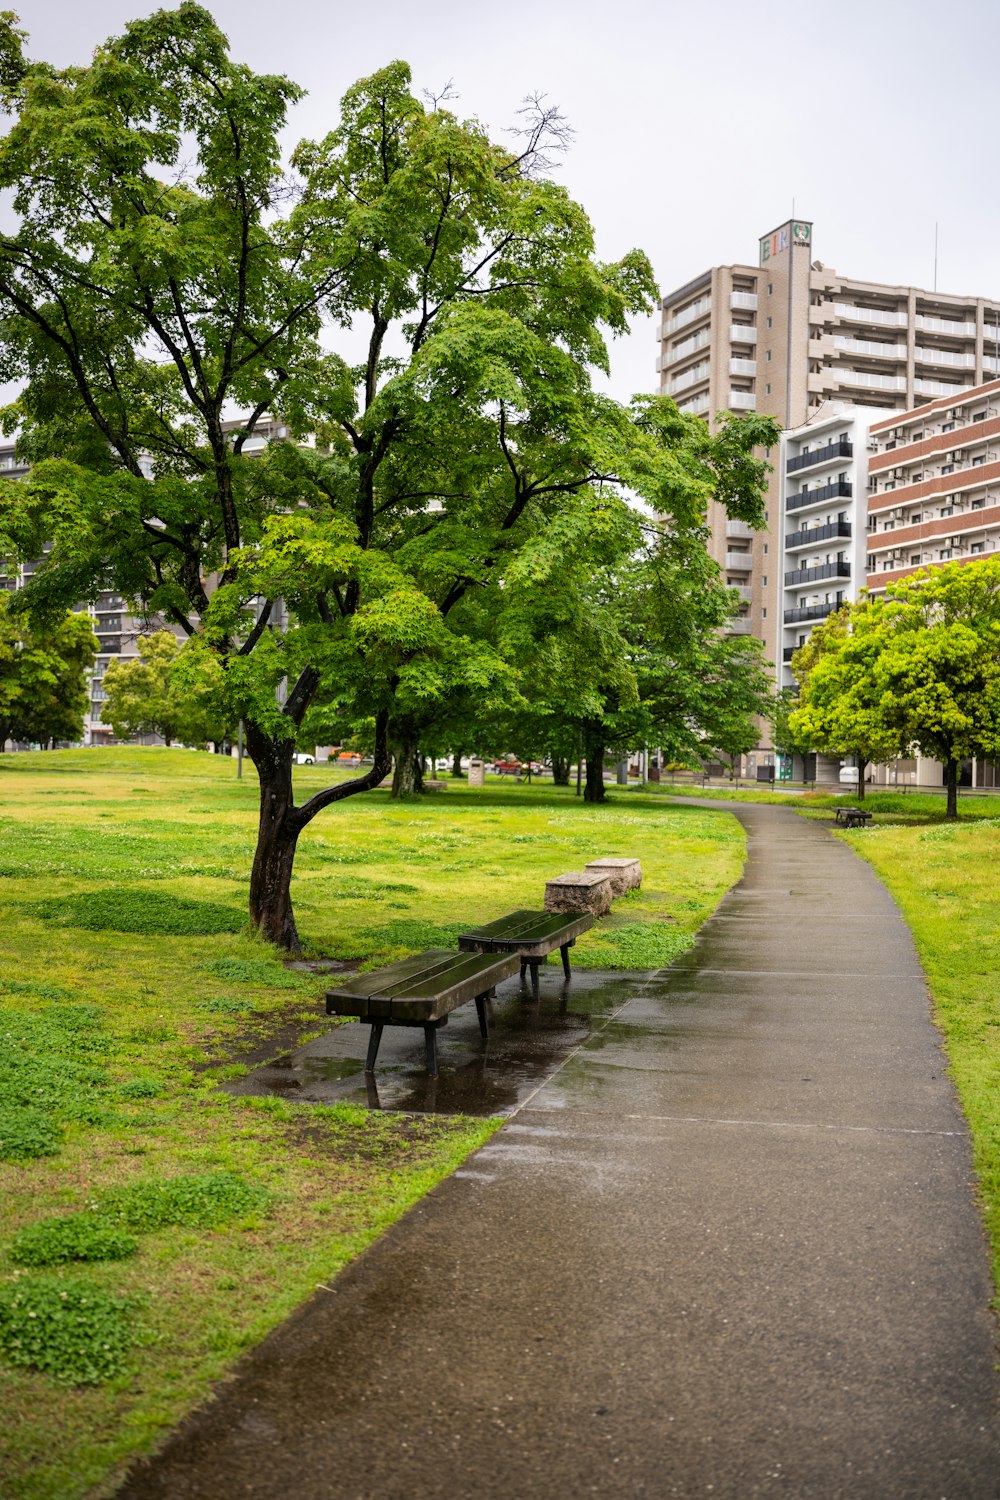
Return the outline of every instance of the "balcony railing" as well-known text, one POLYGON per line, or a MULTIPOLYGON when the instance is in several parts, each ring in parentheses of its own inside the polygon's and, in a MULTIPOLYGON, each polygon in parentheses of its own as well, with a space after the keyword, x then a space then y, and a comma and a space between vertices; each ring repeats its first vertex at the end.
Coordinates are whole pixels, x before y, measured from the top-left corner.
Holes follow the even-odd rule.
POLYGON ((667 352, 665 356, 665 363, 670 364, 680 360, 697 351, 708 344, 710 340, 710 333, 708 329, 703 329, 691 337, 678 344, 667 352))
POLYGON ((752 568, 752 556, 751 552, 741 553, 726 553, 726 566, 727 570, 739 572, 750 572, 752 568))
POLYGON ((669 383, 669 389, 671 393, 685 389, 709 378, 710 363, 707 359, 700 362, 675 376, 669 383))
POLYGON ((795 652, 801 648, 797 646, 783 648, 782 655, 782 662, 789 665, 795 652))
POLYGON ((751 634, 751 624, 749 618, 740 616, 730 619, 725 626, 726 633, 730 635, 747 635, 751 634))
POLYGON ((785 550, 792 550, 799 547, 811 545, 834 538, 849 538, 853 535, 851 522, 838 521, 816 527, 801 529, 785 537, 785 550))
POLYGON ((914 392, 931 396, 948 395, 962 392, 972 388, 971 386, 958 383, 937 381, 922 379, 914 379, 914 392))
POLYGON ((835 312, 844 318, 856 321, 889 326, 901 327, 907 324, 907 314, 902 311, 874 308, 868 308, 836 301, 834 305, 835 312))
POLYGON ((670 320, 664 323, 663 330, 665 334, 675 331, 683 327, 709 312, 711 307, 711 299, 709 295, 701 298, 677 314, 670 320))
POLYGON ((848 369, 838 369, 837 374, 839 379, 846 384, 865 388, 895 391, 906 391, 906 376, 887 375, 873 372, 848 369))
POLYGON ((731 518, 727 518, 725 525, 725 536, 730 539, 743 538, 748 539, 753 536, 753 528, 747 523, 741 520, 731 518))
POLYGON ((867 340, 855 339, 838 334, 834 339, 834 345, 837 350, 883 359, 904 359, 906 355, 906 344, 883 343, 867 340))
POLYGON ((786 467, 786 473, 797 472, 832 460, 839 457, 853 457, 853 444, 848 438, 839 438, 819 449, 801 453, 789 458, 786 467))
POLYGON ((813 605, 786 609, 783 614, 783 622, 787 624, 823 619, 838 609, 843 600, 835 602, 828 601, 813 605))
POLYGON ((945 350, 940 350, 917 345, 915 349, 915 357, 919 362, 970 370, 975 369, 975 355, 971 353, 957 352, 945 350))
POLYGON ((793 570, 785 573, 784 578, 785 586, 811 582, 833 577, 850 578, 851 574, 850 565, 847 561, 838 561, 821 565, 793 570))
POLYGON ((755 398, 754 393, 730 389, 728 407, 733 410, 755 410, 755 398))
POLYGON ((729 584, 728 586, 731 591, 736 593, 739 598, 744 602, 750 604, 753 593, 749 584, 729 584))
POLYGON ((923 314, 915 314, 915 327, 920 330, 946 334, 956 337, 975 337, 977 331, 975 322, 961 322, 943 319, 923 314))
POLYGON ((820 503, 829 499, 852 496, 852 485, 850 481, 838 480, 828 484, 787 496, 785 504, 786 511, 791 511, 820 503))
POLYGON ((730 341, 736 343, 757 343, 757 328, 751 325, 731 324, 730 329, 730 341))
POLYGON ((758 304, 757 294, 743 291, 732 291, 730 298, 730 308, 756 311, 758 304))
POLYGON ((731 358, 729 364, 729 370, 731 374, 752 376, 756 374, 757 368, 757 362, 755 359, 739 358, 731 358))

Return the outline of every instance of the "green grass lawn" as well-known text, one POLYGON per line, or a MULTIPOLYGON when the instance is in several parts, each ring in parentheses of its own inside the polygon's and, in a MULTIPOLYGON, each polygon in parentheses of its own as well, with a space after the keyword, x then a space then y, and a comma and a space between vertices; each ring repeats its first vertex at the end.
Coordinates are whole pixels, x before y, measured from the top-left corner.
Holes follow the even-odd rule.
MULTIPOLYGON (((5 1500, 63 1500, 107 1494, 128 1458, 149 1449, 236 1359, 487 1137, 496 1122, 385 1114, 231 1096, 217 1084, 246 1070, 239 1051, 303 1039, 324 1029, 323 978, 291 969, 247 931, 244 906, 257 816, 253 767, 237 782, 234 762, 192 752, 122 749, 0 756, 0 1188, 5 1206, 0 1241, 0 1492, 5 1500)), ((458 781, 436 795, 394 804, 383 791, 349 800, 320 816, 301 840, 293 894, 306 953, 370 967, 432 943, 450 945, 457 928, 542 902, 544 880, 601 855, 639 855, 645 882, 576 945, 575 964, 626 969, 659 967, 681 952, 743 867, 743 832, 731 817, 629 790, 601 809, 584 806, 569 790, 498 782, 477 791, 458 781)), ((326 783, 326 767, 300 767, 299 797, 326 783)))
POLYGON ((841 835, 867 859, 895 897, 911 929, 933 998, 935 1018, 943 1035, 952 1073, 971 1132, 983 1210, 991 1245, 1000 1311, 1000 927, 998 923, 997 870, 1000 859, 1000 798, 960 800, 961 822, 948 824, 943 818, 942 799, 927 799, 937 813, 917 810, 918 797, 905 797, 905 810, 890 804, 891 822, 880 808, 878 821, 867 829, 841 835))

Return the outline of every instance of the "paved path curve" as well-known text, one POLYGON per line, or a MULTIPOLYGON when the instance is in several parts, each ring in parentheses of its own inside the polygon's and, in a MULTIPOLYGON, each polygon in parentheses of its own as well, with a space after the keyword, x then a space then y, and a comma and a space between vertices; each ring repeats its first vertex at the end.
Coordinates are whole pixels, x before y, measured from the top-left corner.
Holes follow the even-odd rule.
POLYGON ((985 1245, 974 1202, 967 1134, 953 1098, 910 936, 884 886, 827 827, 769 806, 733 806, 750 835, 747 872, 679 964, 645 982, 605 1029, 586 1043, 491 1142, 242 1363, 236 1379, 182 1426, 158 1459, 136 1468, 119 1496, 131 1500, 286 1500, 530 1500, 583 1496, 706 1497, 716 1500, 997 1500, 1000 1484, 995 1335, 985 1245))

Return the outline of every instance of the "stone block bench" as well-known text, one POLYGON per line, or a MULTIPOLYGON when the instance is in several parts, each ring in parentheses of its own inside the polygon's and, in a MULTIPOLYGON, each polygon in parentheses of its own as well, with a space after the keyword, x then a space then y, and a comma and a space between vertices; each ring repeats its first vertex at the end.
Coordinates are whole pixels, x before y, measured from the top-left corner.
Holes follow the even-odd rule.
POLYGON ((364 1071, 373 1074, 383 1030, 386 1025, 423 1026, 427 1071, 432 1077, 438 1073, 436 1035, 452 1010, 474 998, 483 1039, 488 1036, 487 1002, 497 984, 514 974, 520 964, 516 952, 473 953, 430 949, 375 971, 361 975, 327 992, 326 1013, 355 1017, 372 1026, 364 1071))
POLYGON ((613 899, 623 895, 628 891, 639 888, 642 880, 641 862, 636 858, 606 857, 587 862, 586 872, 607 875, 611 882, 613 899))
POLYGON ((595 918, 605 915, 610 909, 614 893, 611 878, 607 873, 586 870, 567 873, 548 881, 545 888, 544 905, 546 912, 573 915, 588 914, 595 918))
POLYGON ((522 980, 526 970, 530 968, 533 997, 539 999, 539 966, 556 947, 560 950, 565 978, 570 979, 569 949, 578 937, 593 925, 594 917, 588 914, 564 915, 526 910, 520 910, 458 936, 458 944, 461 951, 501 952, 514 954, 519 958, 522 980))

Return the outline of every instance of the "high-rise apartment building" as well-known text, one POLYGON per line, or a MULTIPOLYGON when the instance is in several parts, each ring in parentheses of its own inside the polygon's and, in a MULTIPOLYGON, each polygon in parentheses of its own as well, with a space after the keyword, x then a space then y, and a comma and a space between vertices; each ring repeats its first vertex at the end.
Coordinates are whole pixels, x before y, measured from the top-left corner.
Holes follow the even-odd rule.
MULTIPOLYGON (((894 411, 939 398, 960 402, 972 387, 1000 373, 1000 301, 883 284, 846 277, 814 258, 813 227, 809 221, 791 220, 759 240, 758 263, 713 267, 662 299, 659 366, 661 388, 684 409, 714 422, 718 410, 756 411, 776 417, 785 428, 798 428, 831 399, 894 411)), ((710 550, 731 584, 738 586, 747 606, 735 628, 756 634, 773 660, 784 648, 779 596, 782 585, 777 536, 759 532, 733 548, 734 534, 722 507, 712 506, 710 550)), ((777 528, 780 474, 774 473, 769 496, 769 521, 777 528)))
POLYGON ((958 397, 951 395, 878 421, 871 426, 867 489, 867 588, 873 594, 919 568, 955 561, 969 562, 1000 551, 1000 380, 974 387, 958 397))

